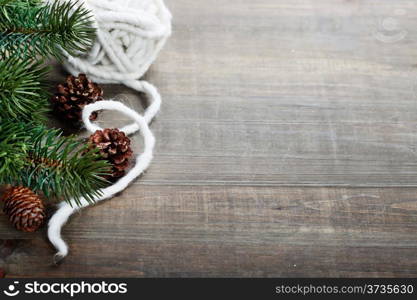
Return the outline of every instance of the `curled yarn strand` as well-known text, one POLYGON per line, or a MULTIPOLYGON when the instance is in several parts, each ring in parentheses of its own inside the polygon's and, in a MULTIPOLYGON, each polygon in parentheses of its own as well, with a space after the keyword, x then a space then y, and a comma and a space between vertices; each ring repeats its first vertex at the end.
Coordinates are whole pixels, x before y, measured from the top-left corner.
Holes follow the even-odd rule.
MULTIPOLYGON (((86 73, 91 80, 100 83, 113 83, 122 84, 139 92, 145 93, 150 103, 142 116, 132 109, 117 101, 101 101, 86 106, 83 111, 83 121, 88 131, 93 132, 101 129, 97 124, 93 124, 89 119, 90 114, 97 110, 112 110, 121 112, 133 120, 134 122, 120 129, 129 135, 139 131, 144 138, 145 146, 144 152, 138 156, 134 167, 123 177, 114 184, 101 190, 101 196, 94 199, 100 201, 110 198, 124 189, 148 167, 152 159, 155 139, 148 125, 159 111, 161 104, 161 98, 156 87, 149 83, 140 79, 154 61, 171 33, 171 14, 164 4, 164 0, 82 0, 82 4, 92 11, 94 18, 94 25, 97 30, 97 39, 89 52, 85 55, 74 57, 64 52, 66 59, 64 66, 72 74, 86 73)), ((81 199, 81 207, 73 201, 60 203, 58 209, 49 221, 48 232, 48 238, 57 250, 53 261, 57 262, 68 254, 68 246, 61 236, 61 230, 63 226, 74 212, 89 205, 85 199, 81 199)), ((67 0, 54 0, 58 1, 69 1, 67 0)), ((53 0, 43 0, 48 2, 53 0)))
MULTIPOLYGON (((137 126, 144 140, 144 149, 143 153, 137 156, 135 165, 127 174, 114 184, 101 190, 101 196, 94 199, 97 202, 107 199, 122 191, 149 166, 153 156, 153 151, 155 143, 155 139, 145 119, 135 111, 129 108, 120 102, 107 100, 108 101, 100 101, 86 106, 83 112, 83 119, 88 129, 93 129, 98 127, 92 125, 89 119, 90 114, 94 111, 101 110, 109 110, 118 111, 133 119, 137 126)), ((70 200, 70 203, 66 202, 60 203, 58 210, 52 217, 49 222, 48 229, 48 238, 58 251, 55 256, 55 262, 59 261, 68 254, 68 247, 61 236, 61 229, 71 215, 79 209, 89 206, 89 202, 83 198, 81 200, 81 206, 78 206, 74 199, 70 200)))

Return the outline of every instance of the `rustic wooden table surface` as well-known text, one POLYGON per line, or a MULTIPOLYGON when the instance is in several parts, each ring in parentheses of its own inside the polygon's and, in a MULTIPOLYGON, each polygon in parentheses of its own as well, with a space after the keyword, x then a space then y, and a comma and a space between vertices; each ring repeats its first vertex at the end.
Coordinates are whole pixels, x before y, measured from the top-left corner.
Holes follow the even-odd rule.
MULTIPOLYGON (((72 249, 62 266, 52 266, 53 247, 47 242, 45 229, 35 234, 21 234, 12 228, 4 215, 0 216, 0 267, 6 270, 6 276, 37 277, 150 277, 305 276, 417 276, 417 22, 417 4, 407 0, 173 0, 166 1, 174 16, 174 34, 145 78, 160 88, 164 101, 162 110, 151 126, 158 140, 155 158, 148 172, 116 198, 83 211, 72 218, 62 233, 72 249)), ((106 93, 142 111, 143 102, 133 91, 122 87, 105 86, 106 93)), ((118 115, 103 114, 103 124, 123 124, 127 121, 118 115)), ((64 74, 56 72, 53 81, 62 81, 64 74)), ((135 136, 135 146, 141 148, 140 138, 135 136)))

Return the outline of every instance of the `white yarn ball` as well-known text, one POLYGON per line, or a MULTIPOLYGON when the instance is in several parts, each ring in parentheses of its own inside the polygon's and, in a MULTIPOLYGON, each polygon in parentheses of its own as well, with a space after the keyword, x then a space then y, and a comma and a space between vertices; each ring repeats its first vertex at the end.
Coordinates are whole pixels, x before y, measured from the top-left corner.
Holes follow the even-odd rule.
POLYGON ((83 5, 92 11, 97 26, 97 39, 89 53, 81 57, 74 57, 67 55, 66 67, 72 74, 85 73, 95 81, 103 83, 122 82, 141 78, 156 58, 171 33, 171 15, 162 0, 84 0, 83 5))

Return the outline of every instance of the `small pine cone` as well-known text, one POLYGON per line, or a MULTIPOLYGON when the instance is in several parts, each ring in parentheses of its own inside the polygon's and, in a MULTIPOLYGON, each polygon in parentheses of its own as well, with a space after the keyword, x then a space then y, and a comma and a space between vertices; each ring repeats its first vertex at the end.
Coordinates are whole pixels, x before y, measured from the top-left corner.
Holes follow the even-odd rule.
POLYGON ((123 176, 125 172, 129 165, 128 161, 133 153, 130 146, 131 142, 129 138, 125 134, 125 133, 117 129, 106 129, 102 130, 98 130, 90 136, 89 141, 91 147, 96 147, 100 149, 99 153, 103 159, 107 160, 112 166, 111 175, 105 178, 109 180, 116 179, 123 176))
MULTIPOLYGON (((95 83, 88 79, 85 74, 79 74, 79 76, 77 77, 70 75, 67 78, 65 83, 57 85, 57 92, 51 99, 55 113, 67 120, 77 124, 82 118, 82 109, 87 105, 103 99, 103 90, 95 83)), ((97 117, 97 112, 93 112, 90 116, 90 120, 95 120, 97 117)))
POLYGON ((3 212, 8 215, 11 223, 19 230, 27 232, 34 232, 43 224, 45 217, 45 208, 41 200, 38 195, 28 188, 22 187, 10 187, 5 193, 3 197, 4 205, 3 212))

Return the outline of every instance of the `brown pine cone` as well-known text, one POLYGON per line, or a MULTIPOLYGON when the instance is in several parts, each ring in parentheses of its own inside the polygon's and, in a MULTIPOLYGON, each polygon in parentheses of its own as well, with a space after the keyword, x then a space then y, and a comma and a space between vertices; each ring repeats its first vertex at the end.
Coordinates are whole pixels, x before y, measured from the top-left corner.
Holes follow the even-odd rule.
MULTIPOLYGON (((67 120, 71 121, 73 123, 78 123, 82 118, 82 109, 87 105, 103 99, 103 90, 95 83, 88 79, 85 74, 79 74, 79 76, 77 77, 70 75, 67 78, 65 83, 57 85, 57 92, 51 99, 55 113, 67 120)), ((97 112, 93 112, 90 116, 90 120, 95 120, 97 117, 97 112)))
POLYGON ((99 153, 103 159, 107 160, 112 166, 111 175, 105 178, 109 180, 116 179, 123 176, 129 164, 128 160, 132 155, 133 153, 130 146, 131 142, 129 138, 123 132, 118 129, 105 129, 103 130, 98 130, 90 136, 89 141, 92 147, 96 147, 100 149, 99 153))
POLYGON ((45 208, 39 196, 28 188, 22 187, 10 187, 5 193, 3 197, 4 205, 3 211, 8 216, 11 223, 19 230, 27 232, 34 232, 42 225, 45 219, 45 208))

